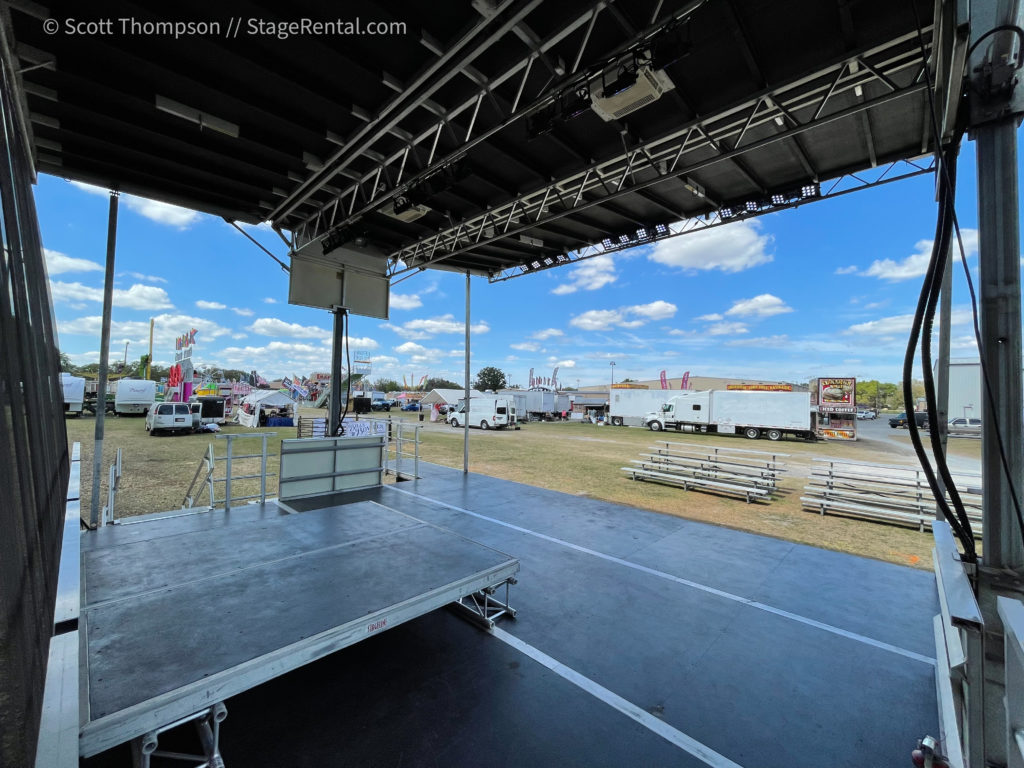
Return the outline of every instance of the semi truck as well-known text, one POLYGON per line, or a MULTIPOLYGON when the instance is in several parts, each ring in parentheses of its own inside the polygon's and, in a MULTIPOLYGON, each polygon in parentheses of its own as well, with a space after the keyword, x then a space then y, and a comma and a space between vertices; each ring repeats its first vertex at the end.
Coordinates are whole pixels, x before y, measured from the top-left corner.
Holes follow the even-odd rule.
POLYGON ((560 416, 562 412, 568 412, 571 408, 568 395, 548 390, 528 390, 524 393, 526 398, 525 417, 531 420, 548 420, 560 416))
POLYGON ((644 419, 649 413, 658 411, 673 396, 683 394, 685 390, 618 389, 612 388, 608 418, 610 424, 614 426, 644 426, 644 419))
POLYGON ((645 415, 644 424, 653 431, 672 429, 677 431, 728 434, 742 434, 751 439, 766 437, 771 440, 779 440, 786 434, 805 439, 815 439, 811 421, 810 392, 769 392, 713 390, 682 393, 670 398, 660 409, 645 415))

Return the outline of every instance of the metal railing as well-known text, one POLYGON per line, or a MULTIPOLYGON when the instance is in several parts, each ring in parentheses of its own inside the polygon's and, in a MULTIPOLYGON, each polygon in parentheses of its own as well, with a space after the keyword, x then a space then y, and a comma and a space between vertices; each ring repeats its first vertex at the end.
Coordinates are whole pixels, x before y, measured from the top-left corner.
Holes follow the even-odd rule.
POLYGON ((190 509, 195 507, 204 490, 207 494, 207 508, 212 509, 220 504, 228 511, 234 502, 257 500, 262 504, 266 501, 268 477, 275 477, 276 473, 267 473, 267 460, 278 455, 268 453, 267 439, 277 432, 216 435, 216 439, 226 441, 225 454, 218 456, 215 450, 215 443, 210 443, 183 498, 182 509, 190 509), (232 485, 241 481, 259 479, 259 493, 234 496, 232 485), (260 440, 259 453, 240 454, 235 451, 235 443, 241 440, 260 440), (260 459, 259 472, 236 475, 236 462, 260 459), (224 477, 215 477, 219 463, 224 466, 224 477), (218 496, 217 487, 220 482, 224 484, 223 496, 218 496))
POLYGON ((392 473, 399 479, 417 479, 419 475, 420 431, 422 427, 418 424, 411 424, 402 420, 392 420, 389 416, 388 423, 388 441, 384 464, 385 474, 392 473), (407 472, 410 462, 412 466, 412 473, 407 472))
POLYGON ((107 503, 103 508, 100 523, 102 525, 112 524, 116 523, 115 514, 115 503, 117 491, 119 490, 123 464, 122 466, 123 459, 122 448, 118 447, 116 451, 116 457, 109 470, 108 476, 107 499, 107 503))

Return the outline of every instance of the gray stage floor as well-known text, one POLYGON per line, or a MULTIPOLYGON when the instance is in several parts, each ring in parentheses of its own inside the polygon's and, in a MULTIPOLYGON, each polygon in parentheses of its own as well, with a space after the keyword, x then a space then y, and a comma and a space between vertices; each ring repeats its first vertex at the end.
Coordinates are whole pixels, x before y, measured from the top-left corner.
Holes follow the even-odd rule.
MULTIPOLYGON (((494 479, 420 463, 424 478, 375 490, 365 497, 519 558, 520 582, 511 595, 520 615, 489 636, 444 611, 424 616, 229 700, 221 741, 228 766, 391 766, 655 765, 790 768, 846 763, 875 766, 905 766, 918 737, 937 731, 931 618, 939 610, 930 573, 494 479)), ((89 761, 88 765, 115 765, 113 751, 89 761)))

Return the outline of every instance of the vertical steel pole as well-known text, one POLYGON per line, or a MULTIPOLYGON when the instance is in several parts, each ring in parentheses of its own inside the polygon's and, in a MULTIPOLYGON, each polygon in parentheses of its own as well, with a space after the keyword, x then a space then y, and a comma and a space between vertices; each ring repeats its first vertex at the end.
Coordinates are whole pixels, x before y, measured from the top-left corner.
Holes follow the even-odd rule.
POLYGON ((264 504, 266 500, 267 445, 268 435, 262 433, 260 485, 261 490, 260 497, 260 503, 264 504))
POLYGON ((225 467, 226 465, 225 494, 225 511, 229 511, 231 507, 232 491, 231 485, 232 475, 232 445, 234 435, 227 435, 226 456, 225 467))
POLYGON ((471 313, 470 294, 470 273, 467 269, 466 274, 465 323, 465 369, 464 373, 465 395, 464 440, 464 473, 468 474, 469 460, 469 429, 470 407, 470 317, 471 313))
MULTIPOLYGON (((940 308, 939 337, 936 378, 937 416, 938 424, 932 426, 939 429, 940 444, 945 455, 948 441, 949 401, 949 368, 952 296, 952 269, 955 250, 951 242, 943 276, 940 298, 940 308)), ((940 473, 936 478, 941 493, 945 494, 946 490, 944 481, 940 473)), ((935 519, 943 519, 943 514, 937 505, 935 511, 935 519)))
POLYGON ((334 320, 332 354, 328 424, 328 436, 336 436, 340 425, 341 401, 341 387, 342 379, 341 375, 343 336, 343 310, 338 309, 333 312, 334 320))
POLYGON ((995 403, 986 403, 983 412, 982 463, 984 493, 983 504, 983 551, 985 564, 993 568, 1018 569, 1024 567, 1024 547, 995 431, 1000 430, 1010 476, 1018 493, 1024 491, 1024 395, 1022 383, 1020 245, 1019 241, 1016 120, 1012 118, 974 128, 978 158, 980 317, 983 357, 995 403))
POLYGON ((94 438, 93 469, 90 514, 90 525, 94 528, 102 524, 100 518, 100 485, 102 473, 102 455, 103 451, 110 336, 116 243, 118 205, 119 197, 117 192, 111 191, 109 201, 107 247, 100 352, 100 365, 98 373, 97 407, 94 438))

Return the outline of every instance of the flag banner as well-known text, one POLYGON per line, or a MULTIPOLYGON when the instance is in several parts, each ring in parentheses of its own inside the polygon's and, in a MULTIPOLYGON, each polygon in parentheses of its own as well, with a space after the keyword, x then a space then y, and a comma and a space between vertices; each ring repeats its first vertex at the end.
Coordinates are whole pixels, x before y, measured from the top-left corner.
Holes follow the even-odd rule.
POLYGON ((689 380, 690 372, 688 371, 683 374, 680 389, 684 390, 689 388, 689 380))
POLYGON ((531 387, 535 386, 534 371, 533 367, 530 369, 529 378, 529 387, 531 387))
POLYGON ((660 374, 660 379, 661 389, 664 390, 668 389, 668 384, 666 374, 666 370, 662 370, 660 374))

